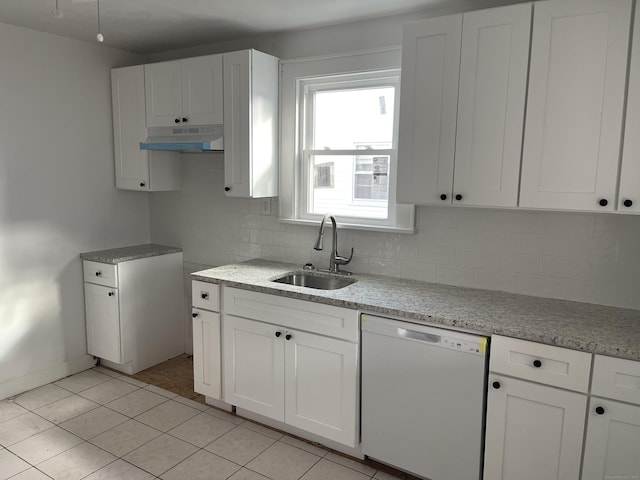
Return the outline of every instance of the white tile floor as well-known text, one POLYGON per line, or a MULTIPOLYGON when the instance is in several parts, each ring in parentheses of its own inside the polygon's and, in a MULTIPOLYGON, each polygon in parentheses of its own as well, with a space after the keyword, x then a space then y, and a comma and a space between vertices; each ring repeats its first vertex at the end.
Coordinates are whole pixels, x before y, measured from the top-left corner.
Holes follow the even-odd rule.
POLYGON ((155 479, 175 480, 204 479, 257 480, 261 479, 284 480, 364 480, 368 479, 385 480, 397 478, 366 465, 265 427, 105 369, 91 369, 0 402, 0 479, 25 480, 55 479, 60 480, 155 479))

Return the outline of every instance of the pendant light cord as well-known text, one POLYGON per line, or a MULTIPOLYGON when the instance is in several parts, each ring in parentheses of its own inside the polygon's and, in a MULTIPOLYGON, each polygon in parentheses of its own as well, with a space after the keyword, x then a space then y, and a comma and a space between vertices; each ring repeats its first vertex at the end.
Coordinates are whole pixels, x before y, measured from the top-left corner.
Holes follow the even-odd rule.
POLYGON ((97 33, 96 37, 98 42, 101 43, 104 41, 104 37, 101 33, 100 12, 100 0, 96 0, 97 6, 97 33))

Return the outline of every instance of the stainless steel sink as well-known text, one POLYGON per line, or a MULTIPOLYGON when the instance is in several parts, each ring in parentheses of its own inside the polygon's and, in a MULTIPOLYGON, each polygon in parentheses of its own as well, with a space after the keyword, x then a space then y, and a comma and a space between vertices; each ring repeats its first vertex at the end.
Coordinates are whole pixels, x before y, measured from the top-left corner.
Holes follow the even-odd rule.
POLYGON ((296 273, 288 274, 282 277, 273 280, 274 282, 323 290, 333 290, 343 288, 356 282, 358 279, 341 276, 314 274, 303 272, 301 273, 296 273))

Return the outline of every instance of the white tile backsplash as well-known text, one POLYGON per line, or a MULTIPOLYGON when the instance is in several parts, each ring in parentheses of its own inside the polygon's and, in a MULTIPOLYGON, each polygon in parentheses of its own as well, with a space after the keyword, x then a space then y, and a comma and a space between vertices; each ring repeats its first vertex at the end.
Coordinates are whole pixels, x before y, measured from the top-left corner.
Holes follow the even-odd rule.
MULTIPOLYGON (((356 255, 347 269, 356 272, 384 274, 420 280, 611 305, 640 309, 640 216, 521 210, 507 210, 438 206, 417 206, 416 211, 416 234, 408 235, 352 230, 339 230, 339 252, 345 256, 353 246, 356 255)), ((223 160, 220 154, 183 155, 183 189, 178 192, 157 192, 150 194, 151 241, 183 247, 185 263, 206 266, 216 266, 257 257, 300 264, 310 261, 323 267, 328 266, 331 236, 325 236, 325 250, 319 253, 313 250, 317 227, 295 225, 279 222, 277 218, 277 199, 271 199, 271 215, 260 215, 262 199, 228 199, 223 192, 223 160)))

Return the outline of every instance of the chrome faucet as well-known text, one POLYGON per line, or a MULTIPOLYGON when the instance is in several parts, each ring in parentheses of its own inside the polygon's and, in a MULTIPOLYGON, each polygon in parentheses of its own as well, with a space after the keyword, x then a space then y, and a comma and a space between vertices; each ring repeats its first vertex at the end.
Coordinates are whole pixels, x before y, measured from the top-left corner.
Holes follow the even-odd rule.
POLYGON ((331 220, 333 230, 332 245, 330 260, 329 272, 335 273, 339 273, 339 265, 346 265, 351 261, 354 251, 352 247, 350 257, 343 257, 338 254, 337 245, 337 223, 334 215, 326 214, 323 218, 321 222, 318 237, 314 246, 315 250, 319 251, 323 250, 324 234, 325 223, 327 220, 331 220))

